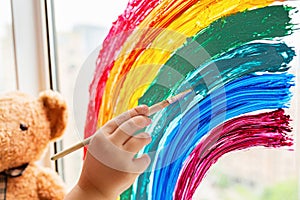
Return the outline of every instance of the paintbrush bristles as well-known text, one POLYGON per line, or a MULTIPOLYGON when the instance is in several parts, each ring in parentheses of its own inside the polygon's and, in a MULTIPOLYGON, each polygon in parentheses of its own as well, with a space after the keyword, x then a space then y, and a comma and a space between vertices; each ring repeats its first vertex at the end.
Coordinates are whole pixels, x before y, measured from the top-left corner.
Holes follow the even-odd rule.
POLYGON ((191 91, 193 90, 189 89, 181 93, 179 93, 179 94, 169 98, 166 100, 171 104, 172 104, 176 102, 185 97, 188 93, 193 92, 191 91))
POLYGON ((169 98, 168 99, 161 102, 157 103, 153 105, 149 108, 149 116, 150 116, 155 113, 161 110, 169 105, 174 103, 185 97, 185 96, 193 90, 189 89, 185 91, 169 98))

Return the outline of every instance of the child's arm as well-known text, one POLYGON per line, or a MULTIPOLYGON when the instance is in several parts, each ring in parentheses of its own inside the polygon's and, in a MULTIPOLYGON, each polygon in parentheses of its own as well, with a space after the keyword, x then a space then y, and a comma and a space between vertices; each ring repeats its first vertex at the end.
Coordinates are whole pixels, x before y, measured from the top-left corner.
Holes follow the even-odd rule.
POLYGON ((139 130, 145 127, 151 123, 151 121, 147 116, 149 112, 149 108, 143 105, 130 110, 120 115, 106 123, 97 133, 90 142, 80 178, 77 184, 66 197, 65 200, 89 199, 90 200, 116 200, 121 193, 131 186, 139 174, 143 172, 148 166, 150 162, 148 155, 143 155, 139 158, 135 158, 136 153, 151 141, 151 137, 146 133, 133 134, 139 130))

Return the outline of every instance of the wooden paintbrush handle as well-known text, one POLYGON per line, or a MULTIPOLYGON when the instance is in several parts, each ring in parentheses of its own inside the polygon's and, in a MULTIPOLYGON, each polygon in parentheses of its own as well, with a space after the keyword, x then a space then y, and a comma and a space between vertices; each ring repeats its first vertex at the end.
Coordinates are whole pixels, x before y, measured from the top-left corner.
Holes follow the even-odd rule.
MULTIPOLYGON (((193 90, 189 89, 179 94, 161 102, 157 103, 153 105, 149 108, 149 116, 161 110, 171 104, 179 100, 185 96, 193 90)), ((93 136, 93 135, 88 138, 78 143, 71 147, 64 150, 63 151, 56 154, 52 157, 51 156, 51 160, 56 160, 64 156, 81 148, 88 144, 93 136)))

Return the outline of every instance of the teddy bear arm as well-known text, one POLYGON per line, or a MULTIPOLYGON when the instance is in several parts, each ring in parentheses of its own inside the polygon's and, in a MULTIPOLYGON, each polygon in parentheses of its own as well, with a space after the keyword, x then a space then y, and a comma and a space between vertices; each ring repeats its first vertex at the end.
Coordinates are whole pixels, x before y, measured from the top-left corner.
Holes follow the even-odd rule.
POLYGON ((39 173, 39 174, 37 182, 38 191, 38 195, 40 200, 63 200, 66 194, 66 191, 63 183, 59 176, 54 172, 49 170, 44 170, 39 173))

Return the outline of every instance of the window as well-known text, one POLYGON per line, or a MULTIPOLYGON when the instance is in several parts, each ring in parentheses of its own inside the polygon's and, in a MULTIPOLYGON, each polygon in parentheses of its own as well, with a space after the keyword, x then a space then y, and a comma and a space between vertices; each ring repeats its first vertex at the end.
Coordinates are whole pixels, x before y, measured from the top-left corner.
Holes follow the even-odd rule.
MULTIPOLYGON (((54 0, 55 33, 56 41, 57 57, 60 91, 68 98, 68 102, 70 109, 70 115, 69 128, 62 140, 64 148, 82 140, 88 94, 88 84, 90 83, 94 67, 94 63, 88 62, 96 59, 99 48, 111 25, 111 24, 124 9, 128 0, 113 1, 111 5, 107 2, 96 0, 84 0, 78 1, 66 0, 62 1, 58 0, 54 0)), ((295 154, 288 151, 267 150, 258 148, 249 151, 234 153, 228 155, 221 159, 211 170, 201 186, 201 190, 197 191, 197 196, 209 199, 220 199, 222 194, 230 199, 240 199, 246 197, 253 199, 257 199, 263 189, 272 193, 279 188, 283 188, 280 193, 285 194, 284 187, 296 188, 296 180, 297 169, 295 159, 295 154), (278 159, 286 161, 281 163, 278 159)), ((65 183, 70 187, 77 181, 82 165, 82 150, 79 150, 63 158, 65 183)))
MULTIPOLYGON (((64 136, 56 145, 58 151, 82 140, 88 97, 88 87, 94 71, 94 61, 98 54, 100 46, 110 27, 112 22, 116 20, 118 15, 123 12, 128 0, 101 1, 97 0, 46 0, 38 2, 13 0, 0 0, 0 93, 10 90, 18 89, 35 95, 38 90, 45 89, 52 87, 59 90, 67 100, 70 115, 68 127, 64 136), (25 29, 28 34, 22 34, 25 29), (32 20, 36 23, 27 23, 32 20)), ((298 170, 296 154, 299 150, 299 144, 294 152, 275 150, 267 150, 258 148, 253 150, 229 154, 220 159, 208 174, 197 194, 203 199, 219 199, 222 194, 224 200, 227 195, 231 199, 245 197, 249 199, 258 199, 257 195, 263 190, 270 193, 277 192, 284 195, 288 192, 297 192, 298 170)), ((69 190, 76 182, 81 172, 83 153, 81 149, 66 156, 57 163, 59 173, 64 179, 69 190)), ((293 104, 299 109, 299 92, 295 92, 297 96, 293 104)), ((48 151, 45 160, 49 160, 50 155, 48 151)), ((54 165, 48 161, 43 165, 54 165)), ((299 49, 295 49, 298 56, 300 54, 299 49)), ((299 39, 294 39, 297 43, 299 48, 299 39)), ((300 113, 294 113, 299 118, 300 113)), ((299 129, 299 123, 294 125, 299 129)), ((300 83, 298 68, 298 82, 300 83)), ((299 57, 294 62, 299 62, 299 57)), ((299 91, 299 85, 295 91, 299 91)), ((297 143, 300 137, 296 137, 297 143)), ((300 38, 298 34, 295 38, 300 38)))
MULTIPOLYGON (((68 129, 63 137, 62 142, 63 147, 65 148, 82 140, 86 113, 86 108, 88 101, 88 86, 91 81, 99 48, 111 25, 122 12, 127 4, 127 0, 121 0, 109 2, 96 0, 81 0, 77 1, 69 0, 53 0, 53 10, 55 22, 55 29, 57 64, 59 77, 58 81, 60 90, 67 99, 69 107, 70 117, 68 129)), ((64 173, 64 177, 69 189, 76 181, 80 173, 83 155, 83 150, 81 149, 63 158, 64 173)))
POLYGON ((12 24, 11 1, 9 0, 1 0, 0 3, 0 78, 1 82, 0 87, 0 92, 3 92, 16 89, 17 87, 16 75, 16 71, 14 59, 14 48, 13 37, 12 24))
MULTIPOLYGON (((83 139, 83 131, 87 104, 88 86, 92 73, 94 69, 94 62, 97 56, 99 48, 111 25, 118 15, 121 14, 127 3, 127 0, 113 1, 113 5, 98 0, 78 1, 66 0, 62 1, 58 0, 54 0, 55 30, 58 69, 59 71, 59 81, 61 92, 69 99, 68 103, 71 109, 71 117, 76 116, 70 119, 69 128, 63 139, 63 146, 67 147, 83 139)), ((197 196, 208 199, 220 199, 222 193, 230 199, 240 199, 245 197, 257 199, 262 189, 272 192, 279 187, 275 184, 283 183, 285 187, 289 187, 295 189, 297 179, 293 178, 296 172, 295 154, 287 151, 269 150, 258 148, 249 151, 234 153, 228 155, 221 159, 211 170, 201 186, 201 190, 197 191, 197 196), (278 164, 278 158, 286 161, 285 164, 278 164), (274 172, 278 176, 273 176, 274 172)), ((71 187, 76 181, 80 173, 83 150, 79 150, 63 158, 65 182, 71 187)))

